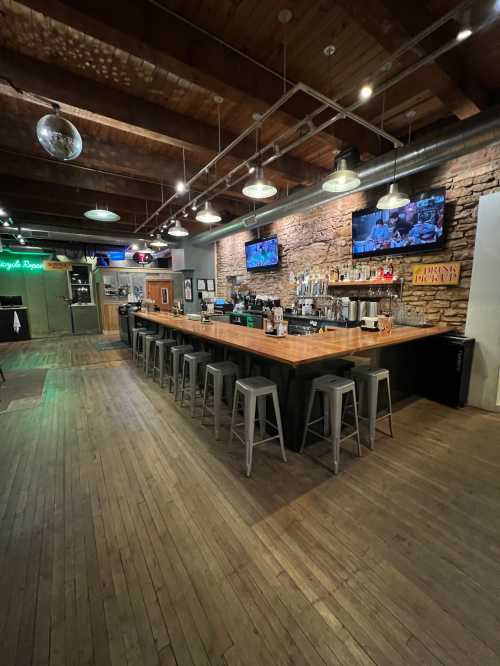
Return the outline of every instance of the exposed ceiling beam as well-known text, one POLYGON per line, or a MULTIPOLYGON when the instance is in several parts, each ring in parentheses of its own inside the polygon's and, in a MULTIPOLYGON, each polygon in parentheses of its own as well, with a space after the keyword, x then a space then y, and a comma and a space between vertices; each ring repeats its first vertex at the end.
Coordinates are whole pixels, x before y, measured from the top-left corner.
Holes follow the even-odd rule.
MULTIPOLYGON (((142 209, 137 218, 144 217, 146 210, 144 199, 151 202, 150 209, 161 201, 161 188, 160 177, 166 182, 175 182, 174 174, 178 174, 177 165, 159 155, 122 144, 105 142, 87 134, 84 135, 84 149, 81 156, 74 162, 62 163, 49 157, 38 145, 33 131, 38 115, 15 118, 12 114, 2 114, 2 121, 0 125, 0 151, 4 150, 4 156, 0 161, 0 172, 33 180, 75 187, 91 191, 90 196, 103 203, 108 194, 125 195, 142 201, 136 206, 142 209), (117 170, 110 173, 110 165, 117 170)), ((226 196, 217 197, 217 202, 220 208, 234 215, 239 215, 248 210, 248 205, 240 193, 236 193, 241 200, 226 196)), ((166 197, 172 193, 172 189, 165 185, 164 192, 166 197)))
MULTIPOLYGON (((218 153, 218 132, 216 128, 165 108, 83 77, 78 76, 60 67, 42 62, 5 49, 0 49, 0 73, 13 81, 19 88, 54 99, 72 107, 68 112, 120 130, 132 132, 144 138, 193 151, 207 151, 212 154, 218 153)), ((293 183, 313 183, 326 174, 323 170, 288 155, 276 160, 269 169, 293 183)), ((255 150, 253 141, 244 140, 231 153, 233 158, 244 160, 251 156, 255 150)), ((230 143, 235 137, 224 133, 224 142, 230 143)), ((178 173, 182 174, 180 158, 178 173)))
MULTIPOLYGON (((234 52, 229 52, 223 45, 166 13, 146 0, 142 0, 132 3, 110 2, 102 3, 82 3, 77 0, 21 0, 23 4, 81 32, 150 63, 236 103, 246 105, 256 111, 262 111, 279 99, 283 91, 283 82, 276 76, 234 52)), ((379 152, 379 139, 368 130, 349 121, 340 121, 322 135, 326 140, 329 136, 332 147, 356 144, 362 153, 375 154, 379 152)), ((320 105, 305 95, 298 95, 277 116, 287 125, 309 114, 320 105)))
MULTIPOLYGON (((429 15, 423 3, 415 4, 402 3, 398 0, 335 0, 346 11, 348 15, 390 53, 394 52, 412 36, 434 22, 436 17, 429 15)), ((465 91, 461 77, 460 68, 456 66, 459 61, 459 55, 454 50, 453 55, 449 54, 436 62, 426 65, 412 75, 411 82, 416 90, 429 90, 442 101, 446 108, 460 119, 465 119, 479 112, 484 105, 485 94, 472 95, 465 91)), ((414 61, 416 56, 422 57, 455 35, 449 35, 450 27, 445 25, 440 32, 441 38, 435 32, 424 42, 425 46, 419 45, 413 53, 408 52, 401 58, 401 62, 406 65, 414 61), (446 39, 442 36, 447 33, 446 39)))

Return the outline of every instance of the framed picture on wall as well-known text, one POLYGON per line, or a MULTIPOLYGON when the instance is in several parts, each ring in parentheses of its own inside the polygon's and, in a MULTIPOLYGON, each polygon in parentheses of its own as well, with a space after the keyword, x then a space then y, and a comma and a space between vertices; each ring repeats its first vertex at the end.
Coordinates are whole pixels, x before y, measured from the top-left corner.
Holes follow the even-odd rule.
POLYGON ((207 279, 206 282, 206 290, 210 292, 214 292, 215 290, 215 280, 213 279, 207 279))
POLYGON ((206 280, 204 279, 199 279, 198 277, 197 282, 197 290, 198 292, 207 290, 206 284, 206 280))
POLYGON ((161 288, 161 303, 164 305, 169 305, 169 289, 164 287, 165 288, 161 288))
POLYGON ((192 302, 193 300, 193 279, 190 277, 188 277, 184 279, 184 300, 188 302, 192 302))

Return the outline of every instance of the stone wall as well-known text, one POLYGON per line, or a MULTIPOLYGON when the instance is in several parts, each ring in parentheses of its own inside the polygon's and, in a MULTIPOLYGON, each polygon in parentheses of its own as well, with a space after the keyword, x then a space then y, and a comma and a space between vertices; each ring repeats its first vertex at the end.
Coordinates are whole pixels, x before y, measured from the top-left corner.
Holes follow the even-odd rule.
MULTIPOLYGON (((446 209, 445 220, 447 240, 442 251, 421 255, 392 255, 391 260, 404 282, 403 301, 423 314, 428 322, 452 325, 463 332, 466 316, 474 247, 478 198, 485 193, 500 190, 500 146, 493 146, 488 149, 471 154, 406 180, 403 184, 405 191, 416 191, 441 186, 446 186, 446 209), (432 263, 442 261, 461 261, 461 279, 459 286, 419 287, 411 285, 411 266, 419 262, 432 263)), ((289 278, 291 272, 298 274, 306 270, 324 273, 334 266, 351 262, 351 212, 374 205, 383 190, 371 189, 301 213, 289 216, 261 229, 261 236, 277 233, 282 253, 281 270, 262 273, 248 273, 245 268, 244 243, 257 237, 257 231, 244 231, 217 242, 217 291, 220 296, 227 296, 230 276, 245 275, 245 283, 251 290, 279 297, 285 305, 294 301, 294 287, 289 278)), ((363 261, 381 263, 381 258, 363 261)))

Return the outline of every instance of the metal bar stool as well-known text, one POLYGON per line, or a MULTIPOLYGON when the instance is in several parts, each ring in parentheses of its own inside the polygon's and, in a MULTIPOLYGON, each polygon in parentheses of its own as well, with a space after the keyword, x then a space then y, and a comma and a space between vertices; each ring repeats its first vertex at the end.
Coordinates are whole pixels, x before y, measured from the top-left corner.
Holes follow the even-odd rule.
POLYGON ((357 367, 352 370, 352 376, 358 386, 360 420, 368 422, 368 445, 370 449, 374 448, 377 421, 388 418, 389 422, 390 436, 393 437, 392 411, 392 407, 389 370, 380 368, 376 369, 370 369, 362 367, 357 367), (385 382, 385 386, 387 393, 385 406, 379 409, 379 399, 381 382, 385 382))
POLYGON ((308 432, 312 433, 317 437, 331 442, 332 448, 334 474, 338 474, 340 459, 340 443, 355 436, 357 440, 357 452, 358 456, 362 455, 359 433, 359 425, 357 409, 355 384, 353 380, 341 378, 334 375, 324 375, 313 380, 311 391, 309 399, 304 430, 300 452, 303 454, 308 432), (323 402, 323 416, 310 421, 315 399, 318 394, 322 396, 323 402), (349 424, 344 421, 345 412, 348 405, 349 396, 352 400, 353 416, 353 423, 349 424), (318 432, 311 426, 319 422, 323 422, 323 433, 318 432), (347 426, 349 430, 343 434, 343 426, 347 426))
POLYGON ((132 327, 132 358, 135 363, 137 359, 138 343, 138 336, 139 332, 144 331, 146 327, 142 326, 132 327))
POLYGON ((167 368, 168 354, 171 347, 176 345, 176 340, 173 338, 163 338, 155 342, 155 345, 153 361, 153 380, 155 380, 156 373, 158 371, 160 387, 163 388, 165 369, 167 368))
POLYGON ((258 445, 275 439, 279 439, 282 458, 285 463, 287 460, 285 450, 280 410, 276 383, 261 376, 237 379, 235 385, 229 441, 231 444, 233 434, 245 444, 246 454, 246 476, 250 477, 252 468, 253 448, 258 445), (266 401, 268 396, 272 398, 276 422, 272 423, 266 419, 266 401), (236 420, 240 398, 243 398, 244 423, 236 423, 236 420), (257 405, 261 440, 254 441, 254 435, 257 405), (277 434, 266 438, 266 424, 277 430, 277 434), (244 439, 236 432, 236 427, 244 424, 244 439))
POLYGON ((144 363, 144 339, 146 335, 152 334, 152 330, 148 328, 144 328, 138 331, 137 344, 136 346, 135 361, 137 365, 140 363, 144 363))
POLYGON ((177 400, 179 384, 179 379, 181 368, 181 361, 184 354, 194 351, 192 345, 173 345, 170 349, 168 368, 169 382, 169 390, 174 396, 174 400, 177 400))
POLYGON ((239 376, 239 366, 235 363, 227 360, 214 363, 209 363, 205 369, 205 374, 201 420, 202 423, 206 412, 214 416, 214 423, 215 439, 218 440, 220 436, 220 425, 222 413, 222 403, 224 384, 226 384, 226 393, 228 405, 232 405, 232 401, 234 389, 234 382, 239 376), (213 408, 208 407, 208 398, 209 382, 210 377, 212 378, 213 394, 213 408))
POLYGON ((193 418, 195 414, 196 400, 197 389, 202 396, 201 380, 200 374, 208 363, 213 359, 209 352, 201 351, 192 351, 194 352, 185 353, 183 357, 183 362, 182 377, 180 393, 181 407, 183 404, 186 390, 188 390, 190 395, 190 413, 193 418), (186 387, 186 381, 189 377, 189 383, 186 387))
POLYGON ((143 369, 146 375, 149 376, 151 355, 151 349, 154 355, 155 342, 163 338, 163 331, 160 333, 150 333, 143 337, 143 369))

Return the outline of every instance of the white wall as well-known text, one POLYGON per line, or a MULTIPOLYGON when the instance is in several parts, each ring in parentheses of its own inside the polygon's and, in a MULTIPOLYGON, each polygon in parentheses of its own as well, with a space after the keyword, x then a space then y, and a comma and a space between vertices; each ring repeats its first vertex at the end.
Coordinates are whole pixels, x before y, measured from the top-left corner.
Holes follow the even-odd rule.
POLYGON ((469 404, 491 411, 500 411, 500 192, 480 197, 479 204, 474 258, 465 334, 476 339, 470 387, 468 400, 469 404))

